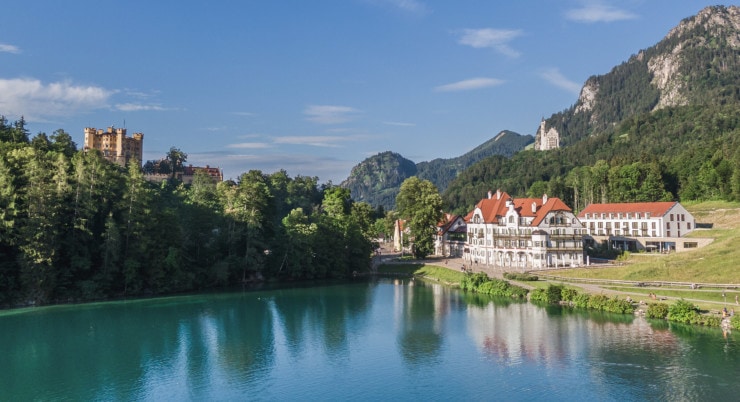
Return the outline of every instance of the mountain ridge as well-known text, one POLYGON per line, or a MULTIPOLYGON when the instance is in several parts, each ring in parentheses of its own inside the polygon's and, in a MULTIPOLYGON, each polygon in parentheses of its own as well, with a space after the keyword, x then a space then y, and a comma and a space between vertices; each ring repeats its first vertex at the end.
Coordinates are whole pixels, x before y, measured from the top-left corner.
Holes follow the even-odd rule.
POLYGON ((395 205, 395 198, 400 188, 401 183, 407 178, 414 176, 431 181, 442 193, 448 185, 459 173, 473 164, 492 155, 501 155, 509 157, 535 140, 531 135, 521 135, 515 132, 507 130, 502 130, 495 136, 462 155, 451 158, 441 158, 415 163, 399 154, 391 151, 381 152, 364 160, 351 169, 350 176, 339 185, 350 190, 354 200, 367 202, 374 207, 382 206, 385 210, 392 210, 395 205))

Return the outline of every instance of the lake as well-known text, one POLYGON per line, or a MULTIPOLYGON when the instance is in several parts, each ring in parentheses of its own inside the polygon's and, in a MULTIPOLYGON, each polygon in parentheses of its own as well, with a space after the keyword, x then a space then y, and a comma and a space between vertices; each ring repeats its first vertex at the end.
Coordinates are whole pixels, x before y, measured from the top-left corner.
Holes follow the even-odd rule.
POLYGON ((740 354, 737 333, 650 321, 640 318, 542 306, 469 294, 432 283, 403 279, 380 279, 349 283, 235 292, 14 310, 0 312, 0 400, 196 400, 564 400, 632 401, 637 400, 735 400, 740 390, 740 354))

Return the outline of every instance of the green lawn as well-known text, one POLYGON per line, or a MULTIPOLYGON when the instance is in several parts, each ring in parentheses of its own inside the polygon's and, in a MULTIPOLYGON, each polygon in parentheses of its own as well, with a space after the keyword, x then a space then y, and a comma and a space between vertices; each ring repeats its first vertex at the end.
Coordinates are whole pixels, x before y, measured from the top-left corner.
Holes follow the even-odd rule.
POLYGON ((713 243, 705 247, 691 251, 664 255, 656 255, 641 253, 633 253, 627 259, 624 266, 603 268, 582 268, 557 271, 557 276, 599 279, 613 279, 639 281, 659 281, 701 283, 740 284, 740 248, 737 243, 740 239, 740 204, 724 202, 706 202, 686 205, 698 223, 714 223, 713 229, 695 231, 687 237, 710 237, 715 239, 713 243))
POLYGON ((415 264, 386 264, 378 266, 378 273, 383 274, 395 274, 419 276, 444 282, 450 284, 459 285, 459 284, 465 276, 465 274, 451 269, 433 265, 415 264))

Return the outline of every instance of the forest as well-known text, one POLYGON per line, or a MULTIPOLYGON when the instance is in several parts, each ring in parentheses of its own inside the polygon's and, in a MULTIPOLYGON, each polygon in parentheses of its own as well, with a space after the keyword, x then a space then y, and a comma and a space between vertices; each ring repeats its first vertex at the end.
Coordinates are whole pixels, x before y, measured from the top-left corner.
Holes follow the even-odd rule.
POLYGON ((197 174, 191 186, 172 180, 157 184, 146 181, 138 161, 125 168, 109 162, 97 151, 80 152, 70 135, 61 129, 48 136, 41 132, 30 139, 23 118, 12 123, 0 116, 0 306, 7 307, 93 300, 191 291, 270 280, 298 280, 347 277, 368 267, 373 249, 375 211, 366 203, 353 203, 349 190, 330 185, 320 185, 316 177, 290 176, 284 171, 267 174, 254 170, 241 174, 237 180, 216 183, 205 174, 197 174))
POLYGON ((511 158, 491 157, 474 165, 459 176, 444 193, 443 199, 452 211, 465 213, 489 191, 499 188, 515 196, 540 197, 543 193, 560 198, 577 211, 594 202, 643 202, 667 200, 740 200, 740 103, 671 107, 633 117, 602 133, 590 136, 568 147, 543 152, 530 150, 520 152, 511 158))

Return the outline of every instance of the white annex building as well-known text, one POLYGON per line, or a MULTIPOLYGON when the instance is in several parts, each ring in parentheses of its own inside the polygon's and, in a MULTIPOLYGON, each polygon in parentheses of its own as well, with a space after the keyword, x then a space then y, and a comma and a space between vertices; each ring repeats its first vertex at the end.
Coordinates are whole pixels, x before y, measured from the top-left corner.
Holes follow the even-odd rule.
POLYGON ((641 203, 619 203, 591 204, 581 211, 578 216, 580 220, 588 230, 591 237, 596 241, 602 242, 608 240, 612 247, 635 251, 639 250, 656 251, 670 251, 685 248, 693 248, 699 245, 694 242, 682 242, 676 240, 697 229, 694 217, 678 202, 643 202, 641 203))
POLYGON ((481 200, 465 218, 468 232, 468 244, 463 257, 470 263, 497 266, 517 270, 559 268, 585 265, 583 237, 587 232, 570 208, 557 198, 548 198, 546 194, 541 198, 527 198, 513 199, 506 193, 499 190, 494 194, 489 193, 487 198, 481 200))
POLYGON ((464 218, 459 215, 454 215, 446 213, 436 227, 435 242, 435 255, 447 257, 462 257, 466 244, 466 224, 464 218))

